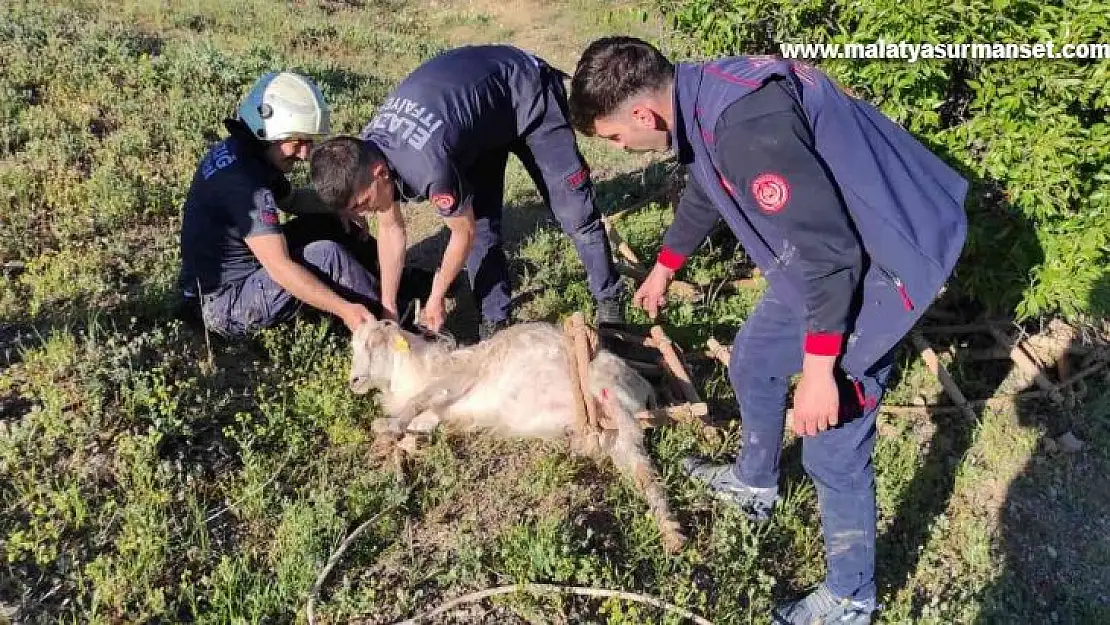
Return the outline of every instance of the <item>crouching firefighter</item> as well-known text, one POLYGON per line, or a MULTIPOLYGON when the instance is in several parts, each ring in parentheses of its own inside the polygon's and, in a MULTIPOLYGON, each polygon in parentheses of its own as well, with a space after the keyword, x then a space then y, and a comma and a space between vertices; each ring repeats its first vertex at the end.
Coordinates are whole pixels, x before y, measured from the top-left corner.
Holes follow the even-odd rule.
POLYGON ((689 170, 689 180, 654 267, 632 300, 654 316, 663 302, 669 280, 722 218, 766 277, 768 289, 735 338, 729 372, 743 421, 743 445, 734 464, 715 465, 696 457, 685 460, 686 472, 757 521, 769 517, 778 498, 779 465, 790 376, 802 372, 793 397, 793 428, 803 441, 803 466, 816 484, 827 559, 827 579, 810 594, 774 608, 775 623, 869 623, 876 606, 875 561, 876 507, 872 454, 876 433, 876 415, 891 373, 896 348, 941 289, 956 264, 966 236, 965 198, 967 182, 877 109, 848 95, 817 69, 771 56, 726 58, 701 64, 671 64, 658 50, 637 39, 616 37, 597 40, 583 53, 572 82, 570 106, 574 126, 628 149, 674 150, 689 170))
POLYGON ((348 214, 377 213, 383 305, 387 315, 395 316, 397 280, 404 257, 406 233, 399 202, 430 200, 451 233, 424 312, 423 325, 438 331, 443 324, 445 295, 465 266, 482 318, 479 334, 484 338, 510 322, 510 275, 503 244, 502 227, 505 172, 510 152, 519 158, 564 231, 571 237, 585 266, 590 289, 598 304, 598 322, 617 325, 624 320, 619 300, 623 288, 611 258, 610 245, 594 200, 594 191, 588 168, 577 148, 574 132, 567 119, 565 75, 540 59, 510 46, 470 46, 448 51, 422 64, 398 85, 377 110, 359 138, 341 137, 324 142, 312 155, 312 182, 322 199, 348 214))
POLYGON ((306 77, 291 72, 269 73, 258 80, 240 103, 235 117, 223 122, 231 135, 214 146, 201 160, 187 196, 180 239, 182 264, 179 281, 188 315, 197 308, 207 328, 227 338, 237 338, 291 318, 306 304, 312 309, 337 316, 351 330, 380 310, 373 238, 354 229, 329 210, 310 189, 293 189, 286 176, 298 161, 307 159, 314 141, 329 133, 329 111, 317 87, 306 77), (278 211, 298 215, 283 225, 278 211))

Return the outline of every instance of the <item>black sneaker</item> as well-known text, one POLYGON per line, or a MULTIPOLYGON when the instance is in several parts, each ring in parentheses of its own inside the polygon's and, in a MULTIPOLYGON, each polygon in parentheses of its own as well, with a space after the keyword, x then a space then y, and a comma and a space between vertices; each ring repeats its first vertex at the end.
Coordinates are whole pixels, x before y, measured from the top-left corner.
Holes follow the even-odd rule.
POLYGON ((748 486, 736 477, 733 464, 713 464, 697 457, 686 457, 683 462, 683 469, 690 477, 706 485, 715 498, 737 506, 746 517, 755 522, 764 522, 768 520, 778 499, 777 488, 773 487, 764 488, 748 486))
POLYGON ((619 328, 625 324, 625 318, 622 305, 619 299, 614 297, 609 299, 597 301, 597 306, 596 323, 597 327, 614 327, 619 328))
POLYGON ((490 322, 483 320, 479 326, 479 341, 484 341, 490 338, 498 332, 510 326, 511 322, 507 319, 503 320, 490 322))

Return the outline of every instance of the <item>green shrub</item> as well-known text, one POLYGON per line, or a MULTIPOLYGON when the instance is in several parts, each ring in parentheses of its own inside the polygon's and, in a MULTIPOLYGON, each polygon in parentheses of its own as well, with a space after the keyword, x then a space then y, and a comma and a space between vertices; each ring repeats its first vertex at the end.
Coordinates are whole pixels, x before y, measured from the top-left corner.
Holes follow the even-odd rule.
MULTIPOLYGON (((974 182, 966 204, 971 222, 969 240, 953 286, 997 312, 1015 312, 1020 319, 1056 313, 1072 318, 1110 311, 1110 304, 1096 286, 1105 275, 1110 247, 1110 134, 1105 115, 1110 105, 1110 63, 1105 60, 890 60, 830 59, 814 61, 839 83, 878 106, 974 182)), ((1110 13, 1096 0, 1033 2, 1024 0, 904 3, 893 0, 841 3, 818 0, 660 0, 677 29, 697 41, 697 53, 711 56, 754 53, 779 53, 779 43, 871 43, 876 41, 922 43, 1022 43, 1053 42, 1059 51, 1065 43, 1103 42, 1110 27, 1110 13)))

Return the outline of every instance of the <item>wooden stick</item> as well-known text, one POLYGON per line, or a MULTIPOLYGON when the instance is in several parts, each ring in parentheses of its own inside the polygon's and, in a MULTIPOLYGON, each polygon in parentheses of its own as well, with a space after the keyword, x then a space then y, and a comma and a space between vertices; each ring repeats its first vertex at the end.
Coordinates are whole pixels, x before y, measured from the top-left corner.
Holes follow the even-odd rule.
POLYGON ((569 375, 574 394, 577 399, 574 403, 575 411, 575 425, 581 431, 587 431, 589 420, 587 409, 588 400, 583 390, 580 377, 578 373, 577 349, 573 324, 573 316, 564 321, 564 335, 563 339, 569 375))
POLYGON ((706 354, 711 357, 719 361, 727 367, 730 365, 731 355, 731 350, 717 341, 715 337, 710 337, 707 343, 707 349, 706 354))
MULTIPOLYGON (((990 398, 968 401, 967 405, 979 408, 994 408, 1007 407, 1015 402, 1048 397, 1048 393, 1043 390, 1030 390, 1018 392, 996 395, 990 398)), ((888 405, 884 404, 880 406, 880 411, 892 414, 950 414, 962 412, 962 408, 958 406, 933 404, 919 406, 915 405, 888 405)), ((1054 386, 1058 391, 1079 383, 1084 379, 1097 373, 1106 367, 1110 362, 1102 361, 1091 365, 1067 379, 1054 386)))
POLYGON ((1066 380, 1060 382, 1057 386, 1058 389, 1062 389, 1078 383, 1084 379, 1091 376, 1105 368, 1110 362, 1110 361, 1099 360, 1083 369, 1079 372, 1071 376, 1066 380))
POLYGON ((321 589, 328 576, 353 541, 372 524, 385 514, 394 510, 397 506, 392 506, 376 514, 361 524, 343 540, 337 548, 330 556, 324 567, 317 577, 308 597, 306 608, 307 618, 309 625, 316 625, 315 604, 321 589))
POLYGON ((729 283, 732 288, 739 290, 757 288, 763 285, 763 281, 758 278, 747 278, 745 279, 737 279, 729 283))
MULTIPOLYGON (((959 414, 964 410, 961 406, 929 404, 920 406, 914 405, 880 405, 880 412, 899 415, 959 414)), ((1005 394, 986 399, 968 401, 967 406, 978 408, 992 408, 997 409, 1007 407, 1018 401, 1041 398, 1046 395, 1040 391, 1027 391, 1021 393, 1005 394)))
POLYGON ((614 246, 614 250, 627 260, 636 268, 643 269, 643 263, 612 224, 610 219, 603 217, 603 224, 611 244, 614 246))
POLYGON ((1010 357, 1014 364, 1025 373, 1033 377, 1034 382, 1041 390, 1045 391, 1053 402, 1058 404, 1063 403, 1064 399, 1061 393, 1055 388, 1053 383, 1045 376, 1039 364, 1025 351, 1020 340, 1016 341, 1009 336, 998 327, 990 326, 989 333, 993 336, 1000 346, 1010 348, 1010 357))
POLYGON ((702 401, 672 342, 660 326, 652 326, 650 333, 662 355, 664 364, 678 383, 678 390, 687 402, 697 403, 702 401))
POLYGON ((1090 345, 1081 343, 1072 339, 1064 339, 1052 336, 1042 335, 1034 335, 1026 338, 1025 341, 1028 347, 1038 352, 1048 352, 1054 354, 1058 353, 1080 355, 1090 353, 1098 349, 1098 345, 1090 345))
MULTIPOLYGON (((686 282, 678 280, 673 280, 669 286, 668 293, 680 299, 687 301, 695 301, 701 298, 701 293, 697 287, 686 282)), ((624 276, 629 277, 637 281, 643 281, 647 276, 650 270, 640 267, 634 267, 624 262, 619 262, 616 266, 618 273, 624 276)))
POLYGON ((462 605, 484 600, 495 596, 525 592, 536 594, 547 592, 553 592, 583 596, 621 599, 652 606, 668 612, 676 614, 699 625, 713 625, 713 623, 683 608, 646 595, 622 591, 584 587, 576 587, 547 584, 527 583, 492 588, 468 594, 446 602, 434 609, 407 620, 397 622, 393 625, 415 625, 429 620, 462 605))
POLYGON ((685 423, 698 421, 704 423, 709 413, 707 404, 703 402, 686 403, 649 410, 641 411, 635 415, 642 425, 649 426, 664 425, 672 422, 685 423))
POLYGON ((912 341, 921 354, 928 367, 939 380, 947 393, 965 417, 975 419, 976 415, 970 407, 966 398, 947 370, 940 362, 935 352, 918 330, 911 333, 912 341))
POLYGON ((590 347, 584 315, 578 311, 571 315, 569 322, 574 342, 575 352, 576 369, 584 403, 588 428, 595 429, 599 428, 598 409, 589 388, 589 365, 593 358, 590 347))

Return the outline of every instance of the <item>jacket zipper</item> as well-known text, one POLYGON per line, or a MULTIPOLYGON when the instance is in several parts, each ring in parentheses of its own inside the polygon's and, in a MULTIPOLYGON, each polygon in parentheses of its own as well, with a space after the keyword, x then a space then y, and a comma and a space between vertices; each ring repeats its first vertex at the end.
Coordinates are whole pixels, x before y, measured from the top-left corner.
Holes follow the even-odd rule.
POLYGON ((915 307, 913 302, 903 281, 895 274, 887 270, 881 266, 877 267, 894 285, 901 299, 903 307, 906 311, 913 311, 915 307))

